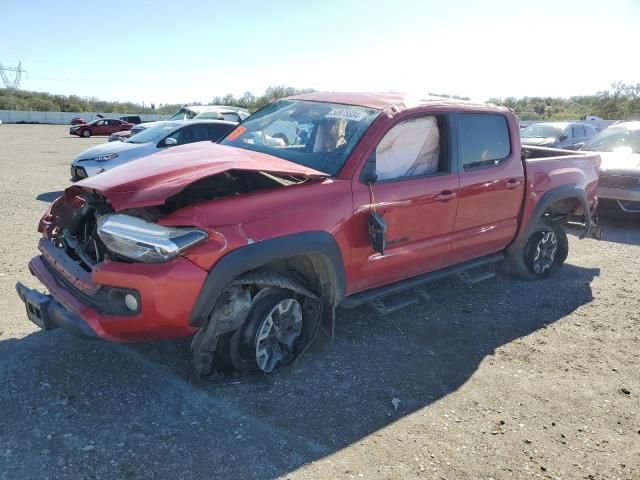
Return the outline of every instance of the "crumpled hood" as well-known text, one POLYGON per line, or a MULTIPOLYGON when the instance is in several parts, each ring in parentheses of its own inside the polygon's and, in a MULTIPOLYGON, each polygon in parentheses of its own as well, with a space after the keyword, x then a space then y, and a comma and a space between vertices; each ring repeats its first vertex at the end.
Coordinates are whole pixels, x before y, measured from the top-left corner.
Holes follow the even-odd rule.
POLYGON ((636 171, 640 174, 640 154, 617 152, 600 152, 599 154, 601 158, 601 165, 600 170, 603 171, 613 170, 636 171))
POLYGON ((555 143, 556 139, 553 137, 522 137, 520 143, 528 145, 540 146, 555 143))
POLYGON ((92 147, 84 151, 77 156, 74 161, 94 158, 98 156, 111 154, 114 153, 118 154, 123 152, 146 147, 147 143, 138 144, 125 142, 109 142, 92 147))
POLYGON ((255 152, 205 141, 166 149, 162 152, 145 157, 80 181, 66 190, 66 195, 74 195, 79 187, 85 190, 92 190, 104 195, 116 211, 163 204, 166 199, 178 193, 195 181, 230 170, 257 171, 319 178, 330 176, 325 173, 263 153, 255 152))

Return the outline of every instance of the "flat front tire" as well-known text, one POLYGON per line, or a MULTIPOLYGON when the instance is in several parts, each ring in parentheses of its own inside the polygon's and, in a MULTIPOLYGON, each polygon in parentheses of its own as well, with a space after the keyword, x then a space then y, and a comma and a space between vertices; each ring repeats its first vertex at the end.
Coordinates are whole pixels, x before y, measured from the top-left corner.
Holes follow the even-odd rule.
POLYGON ((240 371, 261 371, 269 374, 278 368, 288 364, 296 357, 300 350, 300 344, 303 340, 303 306, 293 293, 275 293, 267 295, 255 302, 249 313, 243 327, 234 333, 230 345, 231 353, 230 357, 234 367, 240 371))

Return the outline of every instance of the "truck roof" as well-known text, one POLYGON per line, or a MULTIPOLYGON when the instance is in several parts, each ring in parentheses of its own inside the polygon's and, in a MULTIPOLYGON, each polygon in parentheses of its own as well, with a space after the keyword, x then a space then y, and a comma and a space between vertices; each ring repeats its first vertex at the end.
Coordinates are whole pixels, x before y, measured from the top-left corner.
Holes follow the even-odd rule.
POLYGON ((287 97, 293 99, 353 105, 380 110, 386 109, 394 105, 398 105, 402 104, 409 108, 425 105, 434 104, 459 105, 469 107, 477 107, 501 109, 506 109, 503 107, 496 107, 490 104, 476 103, 468 101, 436 96, 411 96, 404 93, 390 92, 315 92, 287 97))

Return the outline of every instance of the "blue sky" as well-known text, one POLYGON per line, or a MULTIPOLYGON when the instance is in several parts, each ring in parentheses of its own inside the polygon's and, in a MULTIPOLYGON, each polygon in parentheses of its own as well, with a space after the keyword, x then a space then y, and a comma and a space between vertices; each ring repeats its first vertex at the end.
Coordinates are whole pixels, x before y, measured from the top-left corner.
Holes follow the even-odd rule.
POLYGON ((22 89, 96 97, 109 100, 128 100, 161 103, 208 101, 215 95, 252 93, 261 94, 268 85, 282 85, 323 90, 397 90, 417 94, 450 92, 482 100, 494 96, 554 95, 563 96, 592 93, 607 88, 612 81, 640 82, 640 0, 484 1, 325 0, 321 1, 204 1, 90 0, 69 2, 17 0, 0 0, 0 62, 12 66, 21 61, 28 73, 22 83, 22 89))

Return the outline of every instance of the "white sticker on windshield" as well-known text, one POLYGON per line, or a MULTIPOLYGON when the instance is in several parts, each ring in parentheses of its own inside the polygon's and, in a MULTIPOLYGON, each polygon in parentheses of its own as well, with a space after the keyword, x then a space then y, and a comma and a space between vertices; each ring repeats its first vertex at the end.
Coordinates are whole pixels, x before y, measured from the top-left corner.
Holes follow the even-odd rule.
POLYGON ((366 117, 366 112, 361 110, 357 110, 346 108, 335 108, 328 113, 325 118, 332 118, 359 121, 366 117))

